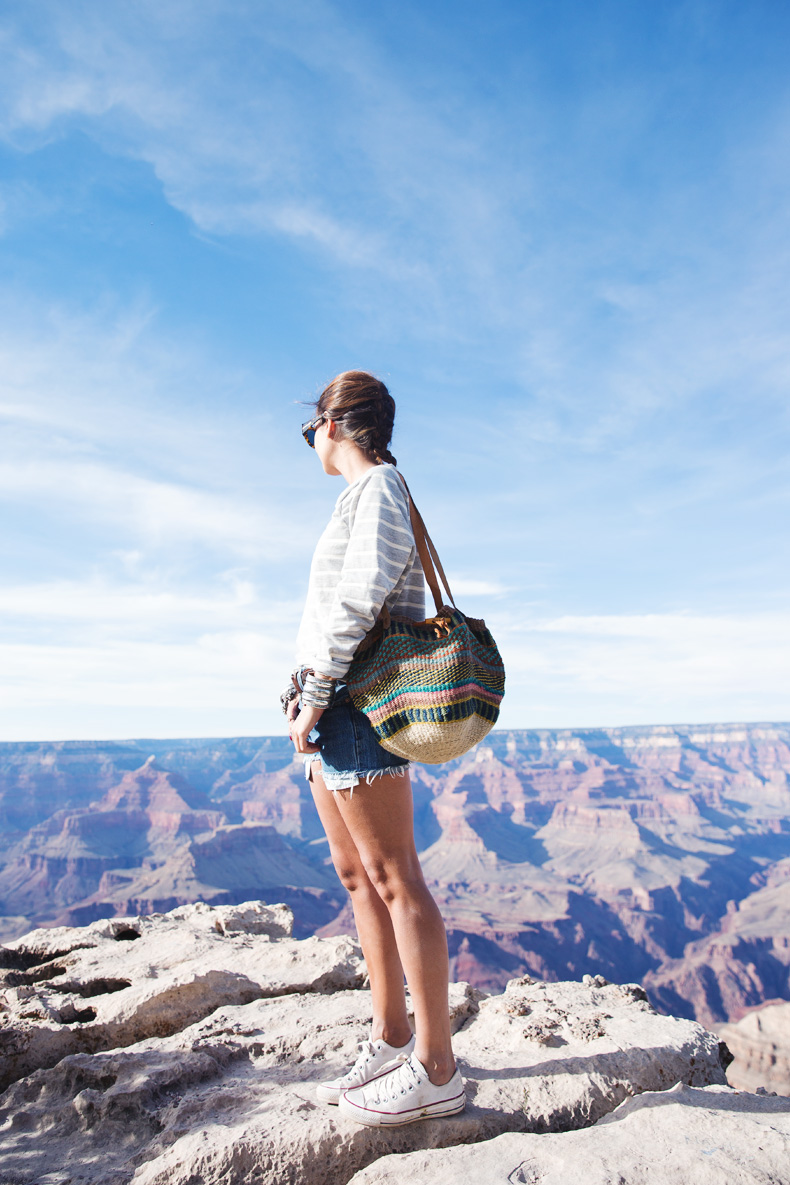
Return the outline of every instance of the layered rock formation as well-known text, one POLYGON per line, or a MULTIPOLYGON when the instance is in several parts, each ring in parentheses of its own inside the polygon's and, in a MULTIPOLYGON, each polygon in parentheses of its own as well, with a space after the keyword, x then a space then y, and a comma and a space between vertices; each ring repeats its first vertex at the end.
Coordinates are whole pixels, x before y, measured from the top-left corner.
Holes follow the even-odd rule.
POLYGON ((507 1132, 565 1132, 597 1122, 635 1094, 670 1090, 679 1082, 700 1092, 725 1082, 719 1040, 695 1022, 658 1015, 635 984, 621 987, 591 977, 584 983, 537 983, 522 977, 491 998, 463 984, 452 985, 450 1005, 456 1055, 467 1085, 468 1105, 465 1113, 381 1133, 358 1125, 315 1101, 314 1084, 347 1066, 370 1029, 371 1013, 358 950, 349 938, 295 940, 288 935, 290 919, 287 908, 251 902, 239 907, 185 906, 164 915, 99 921, 85 928, 37 930, 3 947, 2 1039, 11 1083, 0 1097, 0 1178, 19 1185, 162 1185, 343 1184, 384 1155, 489 1141, 507 1132))
MULTIPOLYGON (((790 999, 790 902, 790 728, 786 724, 494 732, 476 750, 443 767, 413 768, 416 832, 424 866, 448 924, 454 976, 490 991, 500 990, 510 977, 528 974, 554 981, 594 974, 642 982, 659 1008, 711 1024, 734 1020, 767 999, 790 999)), ((353 933, 353 919, 327 860, 327 851, 303 773, 286 738, 0 747, 0 816, 7 822, 0 871, 0 936, 14 937, 34 924, 72 924, 144 910, 164 910, 193 899, 230 904, 254 895, 287 901, 295 911, 297 935, 353 933)))
POLYGON ((704 1023, 713 1025, 726 1019, 738 1020, 747 1010, 769 999, 787 997, 790 983, 790 860, 782 860, 755 879, 764 885, 737 903, 733 901, 716 929, 704 938, 688 944, 680 958, 665 960, 658 969, 647 974, 643 981, 655 1002, 665 1010, 695 1016, 704 1023))
MULTIPOLYGON (((138 911, 161 911, 192 901, 239 902, 254 896, 278 897, 299 909, 299 934, 308 933, 337 913, 341 898, 336 878, 320 864, 301 855, 273 826, 256 821, 254 809, 246 817, 243 806, 220 811, 204 791, 195 788, 181 775, 161 768, 153 754, 137 769, 127 772, 91 806, 63 808, 37 824, 7 853, 7 862, 0 872, 0 892, 5 912, 15 919, 13 929, 28 929, 19 920, 24 917, 45 925, 72 925, 138 911)), ((108 780, 105 765, 100 772, 108 780)))
POLYGON ((781 1002, 766 1005, 747 1014, 736 1024, 722 1026, 719 1031, 731 1052, 734 1059, 727 1072, 728 1083, 739 1089, 752 1091, 765 1089, 783 1096, 790 1096, 790 1003, 781 1002))

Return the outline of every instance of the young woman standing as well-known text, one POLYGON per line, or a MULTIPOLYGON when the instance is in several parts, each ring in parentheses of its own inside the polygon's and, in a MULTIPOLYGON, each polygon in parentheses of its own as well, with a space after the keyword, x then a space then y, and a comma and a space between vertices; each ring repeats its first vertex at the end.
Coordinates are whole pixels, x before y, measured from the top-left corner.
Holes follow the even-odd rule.
POLYGON ((306 754, 306 771, 338 876, 351 895, 355 920, 370 979, 373 1010, 372 1032, 348 1074, 317 1087, 318 1098, 339 1105, 341 1112, 371 1126, 399 1125, 430 1116, 453 1114, 464 1109, 464 1087, 452 1054, 448 1010, 448 953, 444 922, 423 878, 414 842, 412 797, 407 761, 382 749, 365 715, 353 707, 343 680, 358 645, 373 626, 383 605, 394 615, 424 620, 424 579, 410 523, 408 499, 389 450, 396 406, 385 385, 366 372, 350 371, 335 377, 318 398, 315 417, 302 427, 305 439, 315 450, 327 475, 344 477, 347 485, 314 552, 305 608, 296 646, 302 694, 285 693, 291 735, 297 753, 306 754), (416 1034, 412 1034, 405 1008, 404 972, 413 1002, 416 1034))

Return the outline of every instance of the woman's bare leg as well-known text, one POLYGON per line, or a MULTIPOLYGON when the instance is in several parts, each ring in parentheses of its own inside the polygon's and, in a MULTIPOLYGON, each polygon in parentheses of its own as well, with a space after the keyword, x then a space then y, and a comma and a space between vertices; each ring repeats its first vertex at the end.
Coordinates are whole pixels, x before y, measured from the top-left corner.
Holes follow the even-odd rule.
MULTIPOLYGON (((448 1008, 449 965, 446 932, 440 913, 424 881, 414 842, 411 786, 408 774, 379 776, 369 784, 360 781, 351 795, 348 791, 335 792, 336 807, 372 886, 386 909, 413 1000, 416 1032, 416 1055, 436 1085, 442 1085, 452 1077, 455 1067, 452 1050, 448 1008)), ((375 926, 383 927, 382 914, 370 906, 370 916, 375 926)))
POLYGON ((324 785, 320 763, 313 765, 311 787, 319 816, 327 836, 334 865, 341 881, 350 894, 358 933, 369 975, 373 1009, 372 1039, 382 1039, 392 1046, 401 1047, 409 1041, 412 1035, 405 1004, 404 974, 388 909, 370 881, 361 859, 335 801, 335 797, 324 785))

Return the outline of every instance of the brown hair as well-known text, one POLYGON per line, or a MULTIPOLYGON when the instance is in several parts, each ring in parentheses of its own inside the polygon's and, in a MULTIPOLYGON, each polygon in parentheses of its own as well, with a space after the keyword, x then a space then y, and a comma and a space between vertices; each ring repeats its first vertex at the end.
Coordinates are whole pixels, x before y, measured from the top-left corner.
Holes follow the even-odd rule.
POLYGON ((317 414, 325 414, 331 419, 339 422, 342 438, 351 440, 371 459, 396 465, 396 458, 387 450, 392 436, 395 411, 395 403, 385 384, 366 371, 351 370, 339 374, 324 389, 315 404, 317 414))

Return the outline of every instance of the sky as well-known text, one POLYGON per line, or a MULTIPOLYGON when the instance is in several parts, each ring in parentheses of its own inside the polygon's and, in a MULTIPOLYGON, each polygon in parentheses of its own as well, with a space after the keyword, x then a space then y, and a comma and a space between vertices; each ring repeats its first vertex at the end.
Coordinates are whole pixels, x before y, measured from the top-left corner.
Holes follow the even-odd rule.
POLYGON ((790 720, 790 412, 790 7, 771 0, 452 0, 406 0, 388 5, 326 0, 5 0, 0 26, 0 741, 281 734, 278 694, 288 677, 313 549, 343 484, 325 476, 298 432, 309 403, 340 370, 364 367, 385 380, 399 406, 392 448, 434 538, 461 610, 486 619, 506 660, 507 684, 500 725, 511 729, 790 720))

